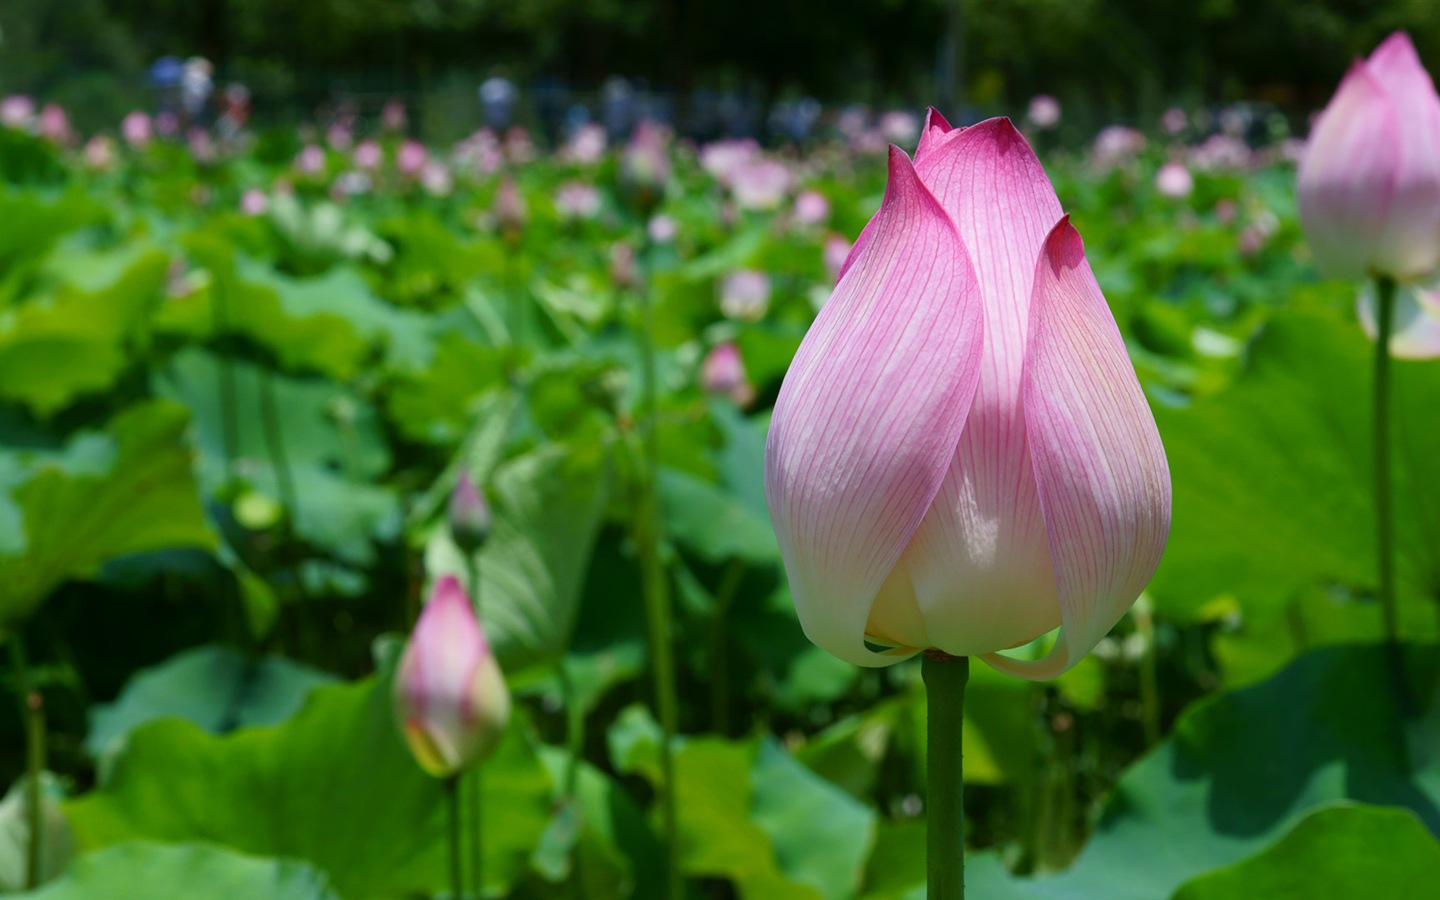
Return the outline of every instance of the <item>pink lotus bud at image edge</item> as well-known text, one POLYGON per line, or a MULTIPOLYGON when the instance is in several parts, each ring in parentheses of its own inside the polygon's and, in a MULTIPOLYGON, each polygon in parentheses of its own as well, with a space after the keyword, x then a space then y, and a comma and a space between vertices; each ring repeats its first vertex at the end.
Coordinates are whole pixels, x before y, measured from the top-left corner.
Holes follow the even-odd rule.
POLYGON ((501 672, 464 588, 454 576, 444 576, 437 582, 405 648, 394 677, 393 696, 397 721, 418 764, 434 777, 450 777, 484 759, 498 743, 509 721, 510 698, 501 672))
POLYGON ((484 544, 490 533, 493 523, 490 509, 472 476, 466 470, 460 476, 451 494, 447 508, 448 524, 456 544, 467 552, 475 552, 484 544))
POLYGON ((1405 278, 1432 272, 1440 263, 1440 101, 1431 78, 1422 65, 1408 36, 1402 32, 1389 36, 1367 60, 1355 61, 1313 128, 1298 170, 1298 197, 1301 220, 1321 271, 1334 278, 1357 278, 1378 275, 1405 278))
POLYGON ((800 345, 776 402, 766 448, 766 495, 800 621, 810 640, 847 662, 884 666, 926 650, 982 658, 998 669, 1027 678, 1053 678, 1080 660, 1119 620, 1155 572, 1169 532, 1171 489, 1164 449, 1118 328, 1087 262, 1082 244, 1034 153, 1008 119, 993 119, 956 131, 932 111, 913 162, 892 146, 889 182, 880 210, 862 232, 835 288, 800 345), (1048 657, 1029 662, 1000 654, 1058 628, 1060 637, 1048 657))

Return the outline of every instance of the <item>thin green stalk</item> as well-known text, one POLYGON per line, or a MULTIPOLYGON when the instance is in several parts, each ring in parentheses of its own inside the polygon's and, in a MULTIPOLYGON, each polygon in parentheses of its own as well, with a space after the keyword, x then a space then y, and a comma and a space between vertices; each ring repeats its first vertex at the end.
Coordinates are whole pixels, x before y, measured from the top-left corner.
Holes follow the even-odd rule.
POLYGON ((1396 283, 1392 278, 1381 276, 1376 279, 1377 300, 1376 323, 1377 327, 1373 401, 1375 496, 1377 520, 1378 588, 1385 637, 1388 643, 1397 645, 1399 636, 1395 591, 1392 492, 1389 413, 1390 377, 1390 357, 1389 344, 1393 326, 1396 283))
POLYGON ((712 725, 715 732, 723 736, 728 736, 730 729, 729 713, 730 703, 727 648, 728 644, 727 619, 728 611, 745 573, 744 560, 736 559, 731 562, 715 595, 711 619, 711 668, 710 672, 712 725))
POLYGON ((1150 748, 1161 741, 1161 715, 1158 670, 1158 650, 1153 616, 1150 610, 1148 601, 1143 600, 1134 607, 1137 630, 1144 638, 1144 649, 1140 662, 1140 687, 1145 745, 1150 748))
MULTIPOLYGON (((673 745, 678 723, 674 654, 671 642, 671 614, 667 577, 660 555, 662 535, 656 488, 659 464, 658 427, 658 388, 655 356, 653 310, 645 279, 641 276, 638 297, 642 320, 639 335, 642 376, 642 418, 643 464, 639 477, 640 495, 636 510, 636 539, 640 565, 655 693, 662 734, 660 795, 665 838, 668 896, 674 900, 681 898, 682 884, 678 856, 678 832, 674 785, 673 745)), ((643 271, 648 260, 648 252, 643 248, 636 265, 643 271)))
POLYGON ((932 650, 925 654, 922 663, 922 677, 926 687, 927 705, 927 880, 929 900, 963 900, 965 892, 964 877, 964 835, 962 739, 964 695, 969 673, 969 657, 954 657, 932 650))
POLYGON ((45 766, 46 744, 43 697, 33 686, 22 641, 18 634, 12 634, 10 641, 12 662, 15 672, 16 684, 21 700, 26 739, 26 752, 25 815, 28 833, 25 878, 26 890, 34 890, 41 882, 44 841, 42 774, 45 766))
MULTIPOLYGON (((577 833, 583 826, 579 818, 583 815, 578 798, 578 778, 586 740, 584 711, 576 695, 574 684, 563 659, 558 665, 558 675, 566 721, 567 756, 562 788, 563 802, 575 817, 577 833)), ((571 896, 583 897, 583 857, 576 852, 572 858, 573 869, 569 882, 571 896)))
MULTIPOLYGON (((472 880, 475 898, 484 897, 484 857, 483 838, 484 834, 483 797, 483 764, 476 764, 467 781, 467 798, 470 809, 471 826, 470 837, 470 855, 472 862, 472 880)), ((470 590, 477 617, 481 615, 481 586, 478 562, 474 552, 466 553, 466 562, 470 578, 470 590)))
POLYGON ((464 897, 463 888, 461 841, 461 817, 458 786, 460 778, 456 775, 444 779, 443 786, 448 811, 449 855, 452 900, 460 900, 464 897))
POLYGON ((29 842, 27 859, 26 882, 29 889, 34 889, 41 884, 45 836, 43 816, 42 774, 45 766, 46 746, 46 733, 43 698, 38 690, 30 690, 26 697, 26 735, 27 751, 26 814, 29 832, 29 842))

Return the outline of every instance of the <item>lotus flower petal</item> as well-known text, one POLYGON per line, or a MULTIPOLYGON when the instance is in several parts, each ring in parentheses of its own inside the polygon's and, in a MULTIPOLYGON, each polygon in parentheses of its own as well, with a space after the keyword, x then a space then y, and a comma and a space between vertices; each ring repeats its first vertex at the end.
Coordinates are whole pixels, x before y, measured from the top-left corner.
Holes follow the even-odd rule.
POLYGON ((1400 165, 1400 122, 1387 91, 1362 63, 1356 63, 1343 79, 1337 93, 1316 122, 1298 170, 1298 194, 1301 217, 1320 269, 1333 277, 1368 277, 1386 230, 1386 220, 1396 188, 1396 173, 1400 165))
POLYGON ((876 596, 933 500, 951 460, 976 387, 984 326, 976 276, 949 216, 921 182, 905 153, 891 148, 889 185, 880 210, 869 228, 868 250, 857 257, 801 344, 776 401, 766 449, 766 494, 801 624, 812 641, 841 658, 859 665, 884 665, 917 648, 877 654, 865 646, 866 623, 876 596))
POLYGON ((1440 101, 1430 76, 1425 70, 1408 35, 1402 32, 1391 35, 1371 56, 1366 67, 1389 96, 1398 117, 1398 160, 1389 215, 1377 246, 1377 270, 1401 276, 1421 274, 1433 270, 1440 261, 1440 101))
MULTIPOLYGON (((1440 282, 1428 285, 1404 284, 1397 285, 1394 303, 1392 331, 1389 344, 1390 355, 1396 358, 1416 360, 1440 358, 1440 282)), ((1361 290, 1357 304, 1357 312, 1362 329, 1371 340, 1375 340, 1378 332, 1377 317, 1377 299, 1373 282, 1367 282, 1361 290)))
MULTIPOLYGON (((984 297, 985 341, 974 403, 940 491, 903 561, 930 644, 954 655, 972 655, 1024 642, 1058 625, 1060 617, 1041 508, 1032 470, 1021 403, 1021 384, 1036 263, 1047 234, 1063 213, 1039 160, 1008 119, 992 119, 967 128, 918 163, 917 172, 954 219, 975 266, 984 297)), ((877 606, 876 634, 897 632, 889 612, 902 604, 877 606)))
POLYGON ((917 166, 923 157, 936 150, 940 146, 957 136, 961 130, 954 129, 942 114, 932 107, 927 110, 926 117, 916 151, 915 158, 917 166))
POLYGON ((1053 678, 1083 657, 1116 623, 1145 586, 1157 566, 1168 535, 1171 506, 1170 478, 1159 434, 1113 318, 1084 255, 1083 242, 1066 217, 1051 232, 1037 268, 1030 319, 1031 329, 1024 378, 1024 416, 1058 591, 1063 625, 1059 641, 1048 657, 1032 663, 991 653, 983 657, 996 668, 1027 678, 1053 678))

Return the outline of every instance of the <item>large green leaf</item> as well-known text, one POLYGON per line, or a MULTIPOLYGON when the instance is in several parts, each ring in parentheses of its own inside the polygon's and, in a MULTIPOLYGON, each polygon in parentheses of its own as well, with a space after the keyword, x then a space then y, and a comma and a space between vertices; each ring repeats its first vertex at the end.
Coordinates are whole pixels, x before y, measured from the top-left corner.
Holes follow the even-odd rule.
MULTIPOLYGON (((568 647, 575 625, 580 597, 607 496, 607 476, 600 454, 592 448, 547 445, 499 466, 486 489, 494 519, 492 531, 478 557, 480 583, 478 600, 481 618, 503 669, 512 677, 532 666, 551 662, 568 647)), ((436 528, 427 546, 427 569, 432 572, 452 572, 468 582, 468 566, 445 528, 436 528)))
MULTIPOLYGON (((0 504, 19 511, 24 534, 0 535, 0 628, 23 620, 54 588, 67 579, 91 577, 103 563, 118 556, 173 547, 210 547, 214 540, 203 516, 184 436, 187 418, 182 408, 159 402, 136 406, 116 417, 105 433, 79 435, 71 441, 67 454, 35 464, 22 474, 12 473, 8 503, 0 504)), ((8 486, 0 478, 0 494, 8 486)))
POLYGON ((211 644, 182 652, 158 666, 136 673, 115 702, 92 709, 91 726, 86 743, 92 753, 98 754, 140 726, 159 718, 176 717, 189 721, 212 733, 221 733, 245 726, 274 724, 283 721, 299 709, 312 688, 335 681, 333 677, 299 663, 276 656, 250 660, 234 649, 211 644))
POLYGON ((60 283, 42 297, 31 298, 0 323, 0 397, 19 401, 44 416, 63 408, 78 396, 108 389, 131 363, 130 344, 150 310, 159 302, 169 263, 167 256, 158 250, 133 249, 100 255, 67 249, 57 252, 58 260, 49 263, 60 283))
POLYGON ((999 898, 1086 898, 1100 896, 1120 900, 1165 897, 1191 877, 1242 860, 1271 844, 1314 808, 1343 799, 1409 808, 1433 831, 1440 830, 1440 706, 1409 712, 1410 696, 1430 696, 1440 674, 1440 654, 1433 648, 1408 648, 1402 663, 1379 646, 1329 648, 1304 655, 1269 681, 1201 703, 1179 719, 1172 736, 1123 775, 1088 846, 1072 869, 1060 875, 1032 880, 1008 878, 998 865, 985 864, 970 875, 976 895, 999 898))
POLYGON ((129 841, 81 857, 65 876, 32 892, 15 895, 26 900, 92 900, 99 897, 157 900, 235 900, 239 898, 265 898, 269 900, 340 900, 324 873, 301 861, 256 857, 205 843, 164 844, 146 841, 129 841))
MULTIPOLYGON (((1307 592, 1325 596, 1317 611, 1326 606, 1380 615, 1372 602, 1377 572, 1372 484, 1371 375, 1373 348, 1354 325, 1315 315, 1285 314, 1269 323, 1250 350, 1248 367, 1230 389, 1185 408, 1156 410, 1175 486, 1174 521, 1169 546, 1152 588, 1160 612, 1188 618, 1239 608, 1242 628, 1265 632, 1285 616, 1299 616, 1300 634, 1310 607, 1294 607, 1307 592)), ((1405 628, 1416 634, 1434 634, 1434 598, 1440 591, 1440 481, 1434 477, 1435 460, 1440 459, 1440 429, 1434 427, 1436 398, 1440 396, 1440 362, 1395 362, 1394 455, 1398 586, 1405 628)), ((1288 651, 1275 654, 1274 664, 1283 663, 1288 651)))
MULTIPOLYGON (((81 848, 102 846, 138 838, 165 841, 214 841, 254 855, 304 858, 327 872, 339 893, 346 896, 397 897, 436 890, 448 883, 442 783, 424 774, 409 754, 395 726, 388 684, 372 679, 360 683, 315 689, 301 711, 279 726, 243 729, 224 736, 210 735, 192 723, 174 719, 158 720, 135 731, 102 788, 70 804, 68 812, 81 848)), ((486 877, 491 888, 507 888, 523 871, 549 817, 551 784, 517 718, 494 755, 486 761, 485 804, 493 818, 486 824, 486 877)))
POLYGON ((297 509, 290 510, 297 536, 335 552, 344 561, 363 565, 374 557, 373 541, 393 535, 400 527, 398 502, 393 491, 374 483, 389 468, 390 456, 373 409, 341 385, 314 379, 294 379, 241 360, 225 360, 194 347, 177 353, 168 367, 151 375, 157 393, 179 400, 193 411, 200 454, 200 476, 209 493, 220 493, 234 474, 243 473, 250 483, 274 500, 284 499, 276 461, 288 467, 297 509), (266 423, 274 423, 273 447, 266 423))
POLYGON ((1398 809, 1346 804, 1318 809, 1304 818, 1275 844, 1243 861, 1188 881, 1174 896, 1174 900, 1245 900, 1257 897, 1293 897, 1308 900, 1350 900, 1357 897, 1422 897, 1434 892, 1440 881, 1440 844, 1413 812, 1398 809))

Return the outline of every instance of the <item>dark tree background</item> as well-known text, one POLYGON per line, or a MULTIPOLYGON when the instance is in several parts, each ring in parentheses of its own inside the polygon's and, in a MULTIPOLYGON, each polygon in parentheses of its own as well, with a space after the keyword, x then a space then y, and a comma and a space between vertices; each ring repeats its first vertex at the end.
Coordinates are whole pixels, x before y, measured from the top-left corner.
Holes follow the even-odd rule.
POLYGON ((1259 98, 1298 110, 1325 100, 1352 56, 1365 52, 1391 30, 1407 27, 1427 60, 1440 59, 1440 0, 987 0, 565 0, 5 0, 0 5, 0 92, 28 92, 65 103, 80 122, 112 123, 115 110, 144 100, 146 66, 157 56, 204 54, 218 65, 220 80, 242 80, 256 92, 258 109, 303 114, 337 90, 368 94, 464 90, 468 97, 478 79, 499 71, 526 85, 541 80, 589 91, 614 74, 684 94, 699 87, 744 90, 762 100, 805 93, 827 100, 916 104, 944 95, 940 59, 957 5, 963 28, 962 70, 965 102, 981 108, 1020 103, 1037 92, 1054 93, 1070 109, 1120 121, 1152 115, 1165 102, 1259 98))

